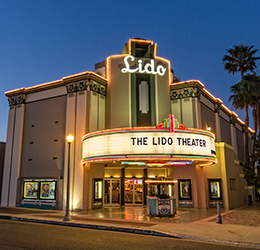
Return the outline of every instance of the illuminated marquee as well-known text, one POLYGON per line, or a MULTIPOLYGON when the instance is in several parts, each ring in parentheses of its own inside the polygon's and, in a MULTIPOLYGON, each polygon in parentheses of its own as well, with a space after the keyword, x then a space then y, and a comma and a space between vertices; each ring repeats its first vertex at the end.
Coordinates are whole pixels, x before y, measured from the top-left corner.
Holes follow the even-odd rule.
POLYGON ((136 59, 131 55, 129 55, 124 58, 125 68, 124 68, 120 71, 123 73, 142 73, 158 75, 163 76, 165 73, 167 69, 161 65, 158 65, 155 70, 155 66, 154 59, 152 59, 151 58, 150 63, 146 63, 143 67, 143 63, 141 59, 138 60, 138 67, 134 69, 132 69, 129 63, 129 58, 132 62, 136 59))
POLYGON ((82 162, 88 162, 119 159, 120 160, 143 159, 147 160, 154 159, 172 160, 183 159, 198 159, 207 162, 216 162, 215 142, 214 134, 203 130, 181 129, 175 129, 175 133, 170 133, 170 129, 143 128, 145 129, 135 128, 128 128, 126 129, 114 129, 96 132, 88 134, 83 137, 83 149, 82 162))

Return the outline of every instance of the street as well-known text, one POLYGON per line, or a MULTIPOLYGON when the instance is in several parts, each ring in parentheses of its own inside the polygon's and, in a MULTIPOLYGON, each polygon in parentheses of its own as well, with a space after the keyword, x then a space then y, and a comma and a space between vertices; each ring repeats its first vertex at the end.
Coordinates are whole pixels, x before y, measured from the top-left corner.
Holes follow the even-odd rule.
MULTIPOLYGON (((50 225, 4 220, 0 220, 0 249, 10 249, 14 250, 19 249, 94 249, 163 249, 210 249, 212 250, 219 249, 223 250, 228 249, 234 249, 238 246, 190 241, 188 240, 170 238, 150 236, 125 233, 99 230, 94 230, 61 226, 50 225)), ((239 247, 239 249, 253 249, 248 247, 239 247)))

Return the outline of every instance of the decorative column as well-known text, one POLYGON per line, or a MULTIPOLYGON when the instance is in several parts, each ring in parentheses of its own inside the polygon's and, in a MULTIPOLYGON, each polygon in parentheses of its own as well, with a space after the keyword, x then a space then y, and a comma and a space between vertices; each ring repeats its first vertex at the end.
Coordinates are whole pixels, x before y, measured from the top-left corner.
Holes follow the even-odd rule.
POLYGON ((20 176, 21 153, 22 147, 23 130, 24 120, 24 106, 26 95, 22 94, 8 99, 9 103, 9 113, 7 135, 6 147, 4 169, 3 174, 2 197, 1 206, 7 206, 14 207, 18 205, 16 200, 17 194, 17 181, 20 176))
POLYGON ((215 107, 215 118, 216 134, 216 142, 221 142, 221 131, 220 118, 219 114, 220 110, 220 107, 216 102, 215 107))
MULTIPOLYGON (((70 198, 71 200, 70 205, 72 210, 79 210, 83 209, 83 195, 88 196, 90 195, 84 192, 83 185, 91 185, 88 181, 84 184, 84 168, 81 164, 82 156, 82 136, 89 132, 99 130, 105 129, 105 104, 106 86, 102 85, 91 79, 90 74, 82 76, 80 79, 77 79, 73 82, 66 84, 67 94, 66 134, 73 134, 75 138, 71 152, 71 172, 70 170, 71 176, 70 198)), ((67 148, 65 146, 64 183, 67 181, 67 166, 66 160, 68 156, 67 148)), ((85 167, 85 171, 90 169, 89 165, 85 167)), ((63 203, 63 209, 65 209, 65 203, 63 203)), ((65 184, 63 193, 65 194, 65 184)), ((87 190, 91 190, 88 187, 87 190)))
POLYGON ((201 117, 200 96, 201 92, 200 91, 197 87, 193 86, 187 86, 187 87, 180 89, 174 89, 172 88, 170 93, 171 101, 171 113, 174 114, 175 118, 186 127, 197 128, 201 128, 201 117))
MULTIPOLYGON (((76 130, 75 125, 76 115, 76 111, 77 105, 76 107, 77 97, 77 87, 78 89, 77 83, 70 83, 66 85, 67 93, 67 97, 66 118, 66 124, 65 133, 64 137, 69 134, 70 134, 74 135, 75 139, 75 144, 74 142, 71 148, 70 161, 70 178, 69 183, 71 184, 70 187, 69 193, 70 193, 69 201, 70 207, 67 209, 72 210, 73 204, 72 199, 73 195, 74 175, 74 166, 75 162, 74 159, 75 155, 76 139, 76 130)), ((66 208, 66 196, 67 190, 66 183, 68 182, 67 177, 68 179, 68 161, 67 163, 68 155, 68 148, 66 145, 65 150, 64 157, 64 161, 63 188, 63 193, 62 198, 63 201, 62 206, 64 211, 66 208)))
POLYGON ((231 144, 234 148, 234 152, 235 152, 237 156, 238 154, 237 144, 236 129, 236 116, 235 118, 233 113, 231 117, 230 115, 230 121, 231 137, 231 144))

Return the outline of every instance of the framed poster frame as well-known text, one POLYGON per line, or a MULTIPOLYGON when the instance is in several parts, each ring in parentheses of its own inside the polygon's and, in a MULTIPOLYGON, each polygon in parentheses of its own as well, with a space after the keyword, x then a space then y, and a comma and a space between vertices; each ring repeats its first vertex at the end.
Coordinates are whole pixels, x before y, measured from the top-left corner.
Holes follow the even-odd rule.
POLYGON ((22 194, 23 199, 38 199, 39 197, 39 182, 37 181, 24 181, 23 184, 23 196, 22 194))
POLYGON ((208 179, 209 196, 209 200, 222 200, 222 192, 221 183, 221 179, 208 179))
POLYGON ((39 199, 42 200, 56 200, 56 193, 57 181, 40 181, 39 199))
POLYGON ((99 202, 101 202, 102 204, 103 196, 103 179, 101 178, 94 178, 93 181, 93 199, 94 203, 99 202))
POLYGON ((178 183, 179 191, 178 189, 179 196, 179 200, 192 200, 192 192, 191 183, 191 179, 180 179, 179 178, 178 183))

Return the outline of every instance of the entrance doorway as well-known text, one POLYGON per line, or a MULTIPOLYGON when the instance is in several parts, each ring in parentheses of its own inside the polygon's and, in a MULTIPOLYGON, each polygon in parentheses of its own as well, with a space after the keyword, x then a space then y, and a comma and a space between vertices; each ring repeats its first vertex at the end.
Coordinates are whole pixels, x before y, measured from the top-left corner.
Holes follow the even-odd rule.
POLYGON ((110 179, 105 179, 104 187, 105 187, 104 201, 104 205, 112 206, 113 205, 120 205, 120 189, 121 191, 120 184, 120 179, 108 178, 110 179))
POLYGON ((143 204, 143 180, 141 179, 125 179, 125 204, 133 204, 131 205, 143 204))

